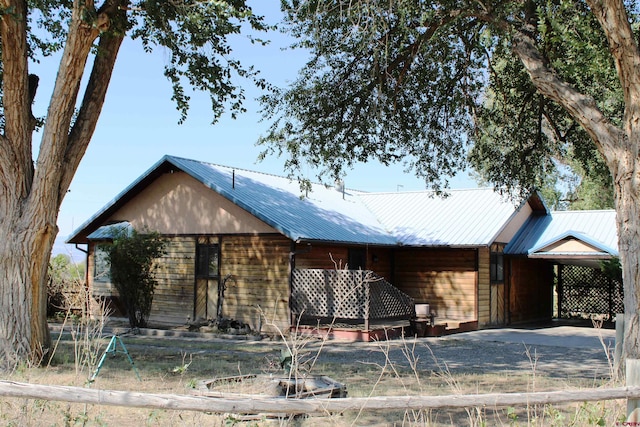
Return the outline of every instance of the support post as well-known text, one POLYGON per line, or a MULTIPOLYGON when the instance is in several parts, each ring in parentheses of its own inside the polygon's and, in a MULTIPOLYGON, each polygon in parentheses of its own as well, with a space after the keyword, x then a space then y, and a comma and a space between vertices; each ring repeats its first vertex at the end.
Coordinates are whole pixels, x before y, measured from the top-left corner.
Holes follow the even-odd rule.
MULTIPOLYGON (((636 359, 626 358, 626 387, 632 387, 640 385, 640 359, 636 359)), ((627 398, 627 421, 630 422, 636 423, 640 422, 640 399, 636 398, 627 398)))
POLYGON ((622 368, 621 361, 623 349, 624 341, 624 317, 625 317, 623 313, 617 313, 615 319, 615 336, 614 359, 614 371, 617 378, 620 378, 622 368))

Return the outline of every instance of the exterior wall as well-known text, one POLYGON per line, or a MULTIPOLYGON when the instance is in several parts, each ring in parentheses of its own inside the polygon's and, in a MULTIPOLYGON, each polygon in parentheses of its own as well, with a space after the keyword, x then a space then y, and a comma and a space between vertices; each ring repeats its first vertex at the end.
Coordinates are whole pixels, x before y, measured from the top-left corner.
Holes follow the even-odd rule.
POLYGON ((550 262, 518 257, 509 258, 510 272, 509 301, 509 313, 511 323, 527 322, 551 319, 553 314, 553 283, 554 279, 553 266, 550 262))
POLYGON ((139 230, 146 228, 167 235, 241 233, 247 234, 272 233, 277 231, 268 225, 208 188, 182 171, 164 174, 154 181, 132 200, 125 204, 111 217, 109 221, 129 221, 133 227, 139 230))
POLYGON ((517 211, 515 215, 508 223, 495 240, 495 242, 502 243, 509 243, 522 226, 531 215, 533 213, 533 209, 529 203, 525 203, 521 208, 521 209, 517 211))
MULTIPOLYGON (((303 269, 307 268, 328 269, 344 269, 348 262, 349 250, 348 246, 316 244, 314 243, 310 245, 302 244, 297 244, 295 248, 296 253, 295 258, 295 268, 303 269)), ((393 250, 389 248, 373 247, 353 247, 353 249, 361 249, 365 251, 366 255, 366 264, 365 269, 373 271, 393 284, 393 275, 392 271, 393 261, 393 250)))
POLYGON ((478 249, 478 326, 481 327, 488 326, 491 322, 491 294, 490 271, 490 249, 487 247, 478 249))
POLYGON ((430 303, 430 311, 435 312, 436 317, 461 321, 472 321, 477 320, 477 251, 473 249, 401 249, 396 251, 395 258, 395 286, 412 297, 416 303, 430 303))
POLYGON ((188 320, 193 318, 194 302, 195 256, 196 251, 195 238, 191 236, 171 237, 165 247, 165 255, 156 261, 155 277, 158 282, 155 289, 149 322, 155 323, 176 324, 181 325, 186 324, 188 320))
MULTIPOLYGON (((236 235, 219 236, 220 246, 220 277, 227 287, 224 297, 222 316, 249 324, 252 329, 272 332, 276 331, 273 325, 285 332, 289 328, 289 253, 291 249, 290 240, 280 235, 258 236, 236 235), (229 276, 225 283, 224 276, 229 276)), ((196 283, 195 264, 197 236, 173 236, 168 238, 164 256, 158 260, 155 274, 158 284, 155 290, 150 318, 151 323, 182 325, 193 319, 196 301, 195 294, 196 283)), ((96 244, 91 244, 88 266, 89 284, 94 295, 104 297, 117 296, 115 289, 107 282, 95 282, 94 277, 95 266, 93 249, 96 244)), ((217 298, 217 281, 210 281, 209 298, 217 298)), ((208 317, 215 318, 217 313, 211 308, 208 317)), ((216 308, 217 300, 211 300, 208 306, 216 308)))
POLYGON ((221 279, 230 274, 224 296, 223 316, 241 321, 250 325, 252 329, 273 332, 278 328, 284 332, 288 331, 290 320, 289 306, 290 282, 289 254, 291 250, 291 241, 283 236, 230 236, 221 236, 221 279))

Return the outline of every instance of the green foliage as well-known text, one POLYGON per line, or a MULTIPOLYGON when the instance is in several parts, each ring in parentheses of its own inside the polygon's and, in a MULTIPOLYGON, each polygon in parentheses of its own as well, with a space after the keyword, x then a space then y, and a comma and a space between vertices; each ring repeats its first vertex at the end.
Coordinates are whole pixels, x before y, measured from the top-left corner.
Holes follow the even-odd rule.
POLYGON ((51 316, 58 312, 67 310, 71 301, 68 295, 76 293, 85 285, 85 263, 73 263, 70 257, 65 254, 59 254, 51 258, 48 269, 47 297, 47 315, 51 316))
POLYGON ((115 237, 112 244, 103 246, 107 254, 107 258, 111 266, 111 281, 118 291, 121 301, 126 309, 131 328, 145 327, 150 313, 156 281, 153 274, 155 260, 163 255, 165 243, 162 237, 157 232, 145 233, 140 233, 132 229, 131 232, 123 231, 115 237))
POLYGON ((620 123, 624 109, 621 87, 604 35, 585 2, 567 0, 515 2, 428 1, 420 2, 403 1, 395 2, 361 0, 347 3, 283 0, 287 30, 300 39, 296 46, 310 50, 311 58, 292 85, 263 98, 265 116, 274 123, 260 142, 265 148, 262 155, 274 154, 286 156, 285 166, 293 174, 300 173, 305 162, 319 170, 318 176, 340 177, 352 164, 376 159, 384 164, 402 162, 436 191, 448 186, 448 178, 470 164, 483 181, 513 193, 523 194, 545 187, 559 207, 568 197, 556 189, 565 175, 583 177, 584 188, 569 187, 570 197, 586 198, 588 184, 597 183, 600 190, 613 194, 609 172, 590 137, 562 107, 540 94, 513 50, 513 36, 518 33, 531 33, 544 63, 556 70, 559 76, 579 90, 594 97, 601 111, 615 124, 620 123))
MULTIPOLYGON (((100 24, 100 13, 109 14, 109 28, 102 36, 129 34, 133 39, 140 39, 147 53, 161 48, 169 57, 164 71, 173 88, 173 98, 180 115, 180 122, 185 121, 189 107, 189 95, 185 89, 186 85, 210 95, 214 122, 218 119, 227 105, 232 116, 244 111, 242 104, 245 97, 243 88, 237 85, 237 77, 246 78, 263 88, 267 86, 266 81, 258 76, 258 72, 252 68, 245 68, 232 55, 229 38, 244 32, 256 33, 267 30, 262 17, 254 15, 245 0, 218 0, 214 1, 184 0, 158 1, 152 0, 123 1, 119 0, 96 7, 90 2, 83 8, 82 19, 88 25, 96 27, 100 24), (126 14, 114 12, 126 10, 126 14)), ((27 2, 28 46, 28 57, 35 62, 63 49, 68 35, 68 26, 75 2, 69 1, 40 0, 27 2)), ((0 129, 4 128, 4 116, 2 106, 2 87, 0 87, 0 129)), ((253 42, 264 44, 268 42, 255 36, 247 35, 253 42)), ((0 11, 0 15, 11 13, 13 9, 0 11)), ((0 60, 0 82, 2 79, 2 64, 0 60)), ((94 53, 99 54, 97 46, 94 53)), ((0 45, 0 59, 2 54, 0 45)))
POLYGON ((622 284, 623 280, 622 268, 621 265, 619 257, 614 257, 614 258, 600 262, 600 267, 605 276, 622 284))

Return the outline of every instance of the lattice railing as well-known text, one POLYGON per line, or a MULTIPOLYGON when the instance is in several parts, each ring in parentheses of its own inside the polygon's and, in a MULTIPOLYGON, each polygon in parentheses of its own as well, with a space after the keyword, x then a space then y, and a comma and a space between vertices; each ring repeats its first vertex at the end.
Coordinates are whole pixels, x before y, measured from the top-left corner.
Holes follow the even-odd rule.
POLYGON ((600 270, 581 266, 562 265, 559 292, 559 314, 561 318, 584 318, 594 314, 604 314, 612 318, 615 314, 624 312, 622 284, 605 276, 600 270))
POLYGON ((352 319, 356 320, 409 319, 415 316, 414 304, 412 299, 372 271, 366 270, 335 270, 313 269, 295 269, 293 273, 291 301, 291 309, 294 316, 318 318, 352 319))

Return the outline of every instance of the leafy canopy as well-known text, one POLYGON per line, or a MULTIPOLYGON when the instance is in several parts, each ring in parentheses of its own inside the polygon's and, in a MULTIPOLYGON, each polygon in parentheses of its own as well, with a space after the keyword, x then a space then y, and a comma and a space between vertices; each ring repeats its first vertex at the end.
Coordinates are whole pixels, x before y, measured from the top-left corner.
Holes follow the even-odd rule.
POLYGON ((545 185, 564 168, 581 168, 586 175, 600 174, 610 192, 610 174, 588 136, 560 106, 540 95, 513 50, 513 34, 528 31, 547 64, 565 80, 596 99, 600 108, 615 124, 620 122, 624 107, 619 83, 603 32, 584 2, 563 0, 509 1, 400 1, 362 0, 348 2, 284 0, 287 30, 299 38, 296 47, 310 50, 311 58, 292 85, 263 98, 265 116, 274 123, 261 141, 266 154, 286 155, 286 166, 292 174, 299 173, 304 162, 336 178, 357 162, 377 160, 384 164, 402 162, 436 191, 448 187, 448 179, 470 164, 486 182, 503 188, 525 192, 545 185))
MULTIPOLYGON (((245 97, 243 88, 234 82, 234 78, 240 77, 249 79, 264 89, 268 85, 252 67, 246 68, 233 56, 228 37, 244 33, 255 43, 267 44, 266 40, 258 38, 254 34, 269 29, 262 17, 254 15, 245 0, 168 0, 164 1, 148 0, 127 1, 119 0, 105 0, 102 5, 94 5, 88 1, 82 16, 87 25, 100 26, 102 18, 97 11, 113 8, 127 10, 125 14, 111 13, 108 29, 102 36, 127 34, 140 41, 147 53, 160 48, 168 55, 164 73, 172 84, 174 101, 180 114, 181 123, 187 117, 190 97, 185 87, 190 87, 210 94, 213 122, 217 121, 227 106, 233 118, 244 110, 242 103, 245 97)), ((28 0, 27 5, 28 35, 28 57, 35 62, 63 49, 67 40, 69 24, 72 14, 74 1, 28 0)), ((2 106, 2 95, 0 91, 0 125, 4 127, 4 118, 2 106)), ((12 14, 14 9, 4 10, 0 14, 12 14)), ((0 79, 2 76, 2 64, 0 60, 0 79)), ((96 43, 95 53, 100 54, 96 43)))

